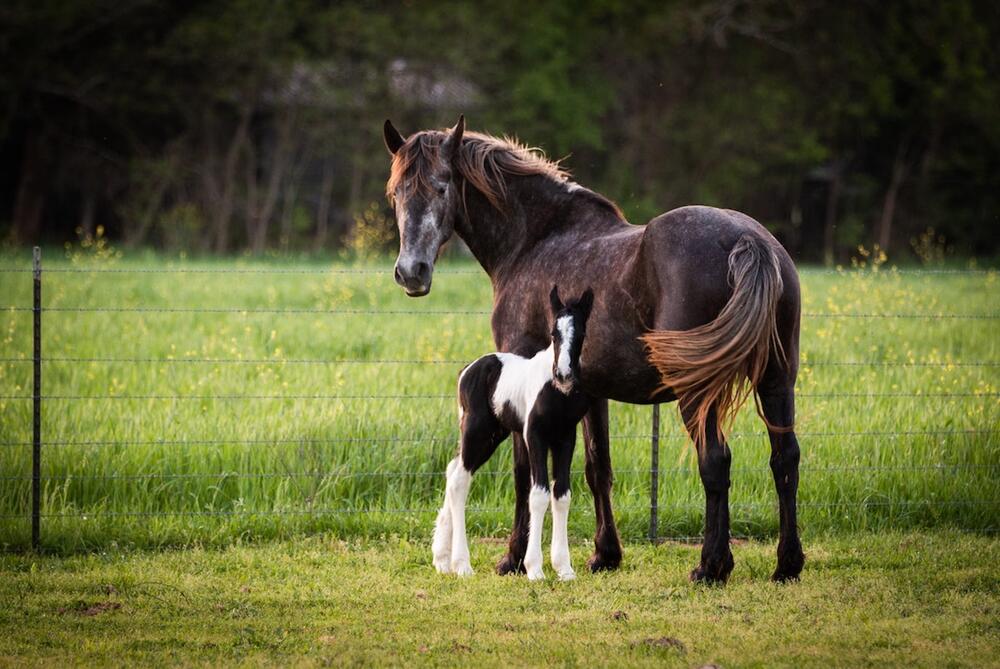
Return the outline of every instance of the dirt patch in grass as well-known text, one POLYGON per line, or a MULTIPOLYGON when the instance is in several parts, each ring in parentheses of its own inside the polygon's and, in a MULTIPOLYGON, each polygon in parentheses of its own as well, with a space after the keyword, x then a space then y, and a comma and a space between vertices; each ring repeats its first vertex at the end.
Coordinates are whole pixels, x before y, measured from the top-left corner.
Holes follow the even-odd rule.
POLYGON ((91 603, 80 601, 68 607, 62 607, 57 612, 62 615, 69 614, 74 614, 87 617, 91 617, 99 615, 103 613, 114 611, 121 609, 121 603, 117 602, 107 601, 91 603))
POLYGON ((663 637, 649 638, 633 643, 633 646, 642 646, 650 648, 667 649, 673 649, 686 654, 686 647, 684 643, 678 639, 667 636, 661 636, 663 637))

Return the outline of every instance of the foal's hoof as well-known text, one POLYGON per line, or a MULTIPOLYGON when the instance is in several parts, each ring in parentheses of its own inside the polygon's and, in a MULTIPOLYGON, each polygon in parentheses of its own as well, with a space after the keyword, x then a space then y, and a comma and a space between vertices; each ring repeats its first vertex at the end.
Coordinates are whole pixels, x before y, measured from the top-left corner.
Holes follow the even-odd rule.
POLYGON ((441 574, 446 574, 451 573, 450 555, 448 556, 438 557, 434 557, 433 564, 437 572, 441 574))
POLYGON ((600 554, 596 553, 588 559, 587 565, 593 573, 604 571, 613 571, 619 568, 622 558, 620 553, 616 554, 600 554))
POLYGON ((475 573, 468 561, 464 561, 452 563, 452 572, 460 577, 466 577, 471 576, 475 573))
POLYGON ((526 573, 522 559, 514 558, 511 554, 507 553, 497 564, 496 569, 497 574, 503 576, 514 574, 522 574, 526 573))

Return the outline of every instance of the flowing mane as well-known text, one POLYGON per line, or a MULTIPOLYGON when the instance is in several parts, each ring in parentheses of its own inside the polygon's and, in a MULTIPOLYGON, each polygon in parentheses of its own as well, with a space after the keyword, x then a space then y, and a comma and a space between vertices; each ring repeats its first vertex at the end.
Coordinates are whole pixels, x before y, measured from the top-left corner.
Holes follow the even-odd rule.
MULTIPOLYGON (((503 210, 507 194, 505 175, 520 176, 539 175, 565 187, 570 191, 584 193, 612 210, 620 218, 625 219, 617 205, 604 197, 572 182, 570 172, 560 165, 560 161, 549 159, 540 148, 530 147, 511 137, 497 137, 484 133, 465 131, 457 162, 457 168, 464 179, 485 196, 495 208, 503 210)), ((424 193, 431 192, 430 174, 437 158, 440 147, 447 135, 446 131, 421 131, 411 136, 393 157, 390 175, 386 185, 386 195, 392 201, 397 190, 401 187, 424 193)))

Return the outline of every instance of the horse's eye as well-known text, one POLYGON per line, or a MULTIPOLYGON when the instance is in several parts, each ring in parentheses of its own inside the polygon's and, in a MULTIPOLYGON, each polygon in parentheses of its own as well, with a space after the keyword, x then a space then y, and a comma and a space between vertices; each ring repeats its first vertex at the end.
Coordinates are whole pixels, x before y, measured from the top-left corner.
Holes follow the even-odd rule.
POLYGON ((438 195, 443 196, 445 195, 447 190, 446 186, 439 186, 437 189, 438 195))

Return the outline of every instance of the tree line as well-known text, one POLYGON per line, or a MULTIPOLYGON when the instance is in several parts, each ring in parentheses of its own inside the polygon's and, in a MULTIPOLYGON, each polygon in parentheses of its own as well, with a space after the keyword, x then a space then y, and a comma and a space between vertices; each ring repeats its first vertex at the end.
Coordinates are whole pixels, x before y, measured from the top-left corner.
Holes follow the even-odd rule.
POLYGON ((392 225, 382 192, 389 164, 379 133, 386 116, 404 131, 448 125, 463 111, 473 129, 516 136, 564 160, 578 181, 615 199, 634 223, 683 204, 700 203, 740 209, 761 220, 802 260, 842 261, 859 245, 878 245, 893 255, 996 254, 1000 211, 1000 13, 992 3, 971 1, 821 2, 719 0, 465 3, 286 0, 12 2, 0 12, 0 235, 10 243, 59 242, 102 228, 121 244, 216 253, 281 250, 331 251, 387 238, 392 225))

